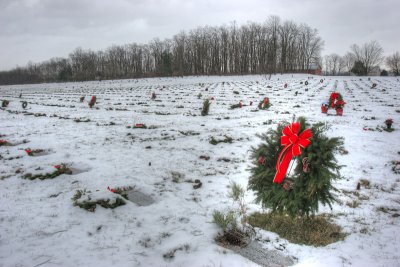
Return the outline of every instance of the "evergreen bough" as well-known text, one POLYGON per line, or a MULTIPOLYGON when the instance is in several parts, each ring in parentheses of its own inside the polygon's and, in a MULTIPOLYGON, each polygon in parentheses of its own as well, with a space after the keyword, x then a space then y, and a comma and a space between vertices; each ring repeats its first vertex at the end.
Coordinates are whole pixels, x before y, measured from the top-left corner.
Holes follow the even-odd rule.
POLYGON ((211 103, 207 98, 205 101, 204 99, 203 105, 202 112, 201 110, 201 115, 204 116, 208 115, 209 111, 209 110, 211 103))
POLYGON ((277 129, 268 131, 266 134, 258 135, 264 142, 257 147, 253 147, 251 156, 254 166, 250 169, 251 173, 249 180, 249 189, 255 191, 256 195, 256 201, 262 204, 263 207, 272 209, 273 213, 287 214, 293 217, 314 215, 318 210, 319 202, 332 208, 332 203, 336 201, 333 192, 337 190, 332 186, 332 181, 340 178, 340 168, 335 157, 335 153, 343 146, 343 138, 340 137, 330 138, 323 134, 329 127, 322 123, 313 124, 311 128, 304 118, 300 117, 299 120, 301 127, 299 134, 303 132, 306 128, 310 128, 313 134, 310 145, 303 149, 301 155, 295 160, 297 164, 291 177, 286 177, 282 184, 272 183, 276 172, 275 166, 279 155, 283 147, 280 143, 283 128, 287 125, 282 124, 278 125, 277 129), (308 172, 303 172, 303 160, 308 160, 308 172), (260 157, 264 158, 261 162, 260 157))

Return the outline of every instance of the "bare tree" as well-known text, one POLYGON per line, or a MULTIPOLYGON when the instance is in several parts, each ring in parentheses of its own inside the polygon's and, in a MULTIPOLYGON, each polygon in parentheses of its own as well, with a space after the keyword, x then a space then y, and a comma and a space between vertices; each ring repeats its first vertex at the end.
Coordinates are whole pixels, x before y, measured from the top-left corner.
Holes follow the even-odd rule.
POLYGON ((371 71, 372 67, 379 65, 383 60, 384 59, 383 54, 383 49, 377 41, 371 41, 371 42, 363 44, 361 48, 357 44, 353 44, 351 47, 351 53, 352 51, 354 58, 355 56, 355 61, 359 61, 363 63, 365 67, 367 74, 371 71))
MULTIPOLYGON (((292 21, 281 21, 279 17, 270 16, 264 24, 250 22, 241 26, 234 22, 227 26, 211 27, 199 27, 188 32, 183 31, 169 39, 162 40, 155 38, 147 44, 112 45, 103 51, 94 51, 77 48, 65 59, 56 58, 40 63, 31 63, 24 67, 5 72, 0 72, 0 84, 46 82, 76 80, 80 81, 98 78, 112 79, 163 76, 178 75, 209 75, 254 74, 284 72, 306 72, 312 63, 320 63, 320 55, 323 43, 317 31, 305 24, 298 25, 292 21)), ((341 72, 343 64, 339 61, 334 60, 333 73, 341 72)))
POLYGON ((347 52, 343 57, 344 70, 346 71, 348 75, 350 75, 352 67, 353 67, 355 62, 355 58, 353 54, 349 52, 347 52))
POLYGON ((388 66, 395 76, 399 76, 400 74, 400 56, 399 52, 395 52, 394 54, 387 57, 386 60, 386 65, 388 66))

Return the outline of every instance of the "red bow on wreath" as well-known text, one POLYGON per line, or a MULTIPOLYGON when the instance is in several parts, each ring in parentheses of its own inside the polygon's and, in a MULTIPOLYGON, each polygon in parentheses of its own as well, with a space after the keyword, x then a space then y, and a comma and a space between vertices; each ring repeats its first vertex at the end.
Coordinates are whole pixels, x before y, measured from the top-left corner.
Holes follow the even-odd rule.
POLYGON ((113 188, 111 188, 108 186, 107 188, 110 192, 115 193, 117 192, 117 190, 113 188))
POLYGON ((279 156, 276 165, 276 169, 277 171, 273 180, 274 183, 281 183, 286 175, 290 162, 292 158, 301 155, 301 148, 305 148, 312 142, 308 139, 312 137, 312 133, 310 129, 305 129, 299 136, 298 134, 300 127, 300 123, 297 122, 285 127, 282 132, 281 143, 284 147, 279 156))

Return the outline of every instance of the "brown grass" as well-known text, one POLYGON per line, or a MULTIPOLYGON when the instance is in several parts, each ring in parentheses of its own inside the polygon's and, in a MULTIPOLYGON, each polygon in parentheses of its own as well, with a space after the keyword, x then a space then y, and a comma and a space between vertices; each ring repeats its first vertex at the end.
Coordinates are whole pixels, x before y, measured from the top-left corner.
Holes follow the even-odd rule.
POLYGON ((281 238, 284 238, 293 243, 317 246, 324 246, 344 239, 347 234, 342 233, 340 226, 330 222, 329 221, 326 215, 320 215, 307 218, 305 217, 299 217, 293 218, 286 215, 266 213, 252 213, 249 218, 249 223, 254 227, 258 227, 268 231, 276 232, 281 238))

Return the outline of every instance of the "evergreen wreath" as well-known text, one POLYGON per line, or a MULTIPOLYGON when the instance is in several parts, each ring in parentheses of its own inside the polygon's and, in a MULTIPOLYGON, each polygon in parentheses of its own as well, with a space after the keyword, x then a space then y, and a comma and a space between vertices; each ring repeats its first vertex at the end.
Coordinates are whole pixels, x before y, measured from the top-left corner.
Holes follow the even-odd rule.
POLYGON ((270 101, 268 97, 264 97, 264 99, 259 102, 258 107, 259 109, 263 110, 268 109, 271 105, 270 101))
POLYGON ((276 164, 282 148, 281 143, 282 132, 285 126, 284 124, 279 124, 276 130, 271 129, 266 134, 258 135, 264 142, 257 147, 253 147, 251 156, 254 166, 250 169, 251 173, 249 180, 249 189, 255 191, 256 197, 256 202, 261 203, 263 207, 272 209, 272 212, 287 214, 291 216, 307 216, 315 214, 318 210, 319 203, 327 205, 331 208, 335 198, 333 191, 337 191, 332 184, 332 181, 340 178, 340 168, 335 157, 335 153, 343 146, 343 137, 330 138, 323 134, 329 127, 322 123, 318 123, 311 126, 307 123, 305 118, 301 117, 297 120, 301 124, 299 133, 302 133, 306 128, 310 128, 312 132, 311 143, 303 149, 301 153, 295 160, 297 164, 294 170, 294 174, 284 179, 282 184, 273 182, 276 172, 276 164))
POLYGON ((2 107, 5 107, 3 108, 8 107, 9 103, 9 101, 7 100, 2 100, 2 107))

